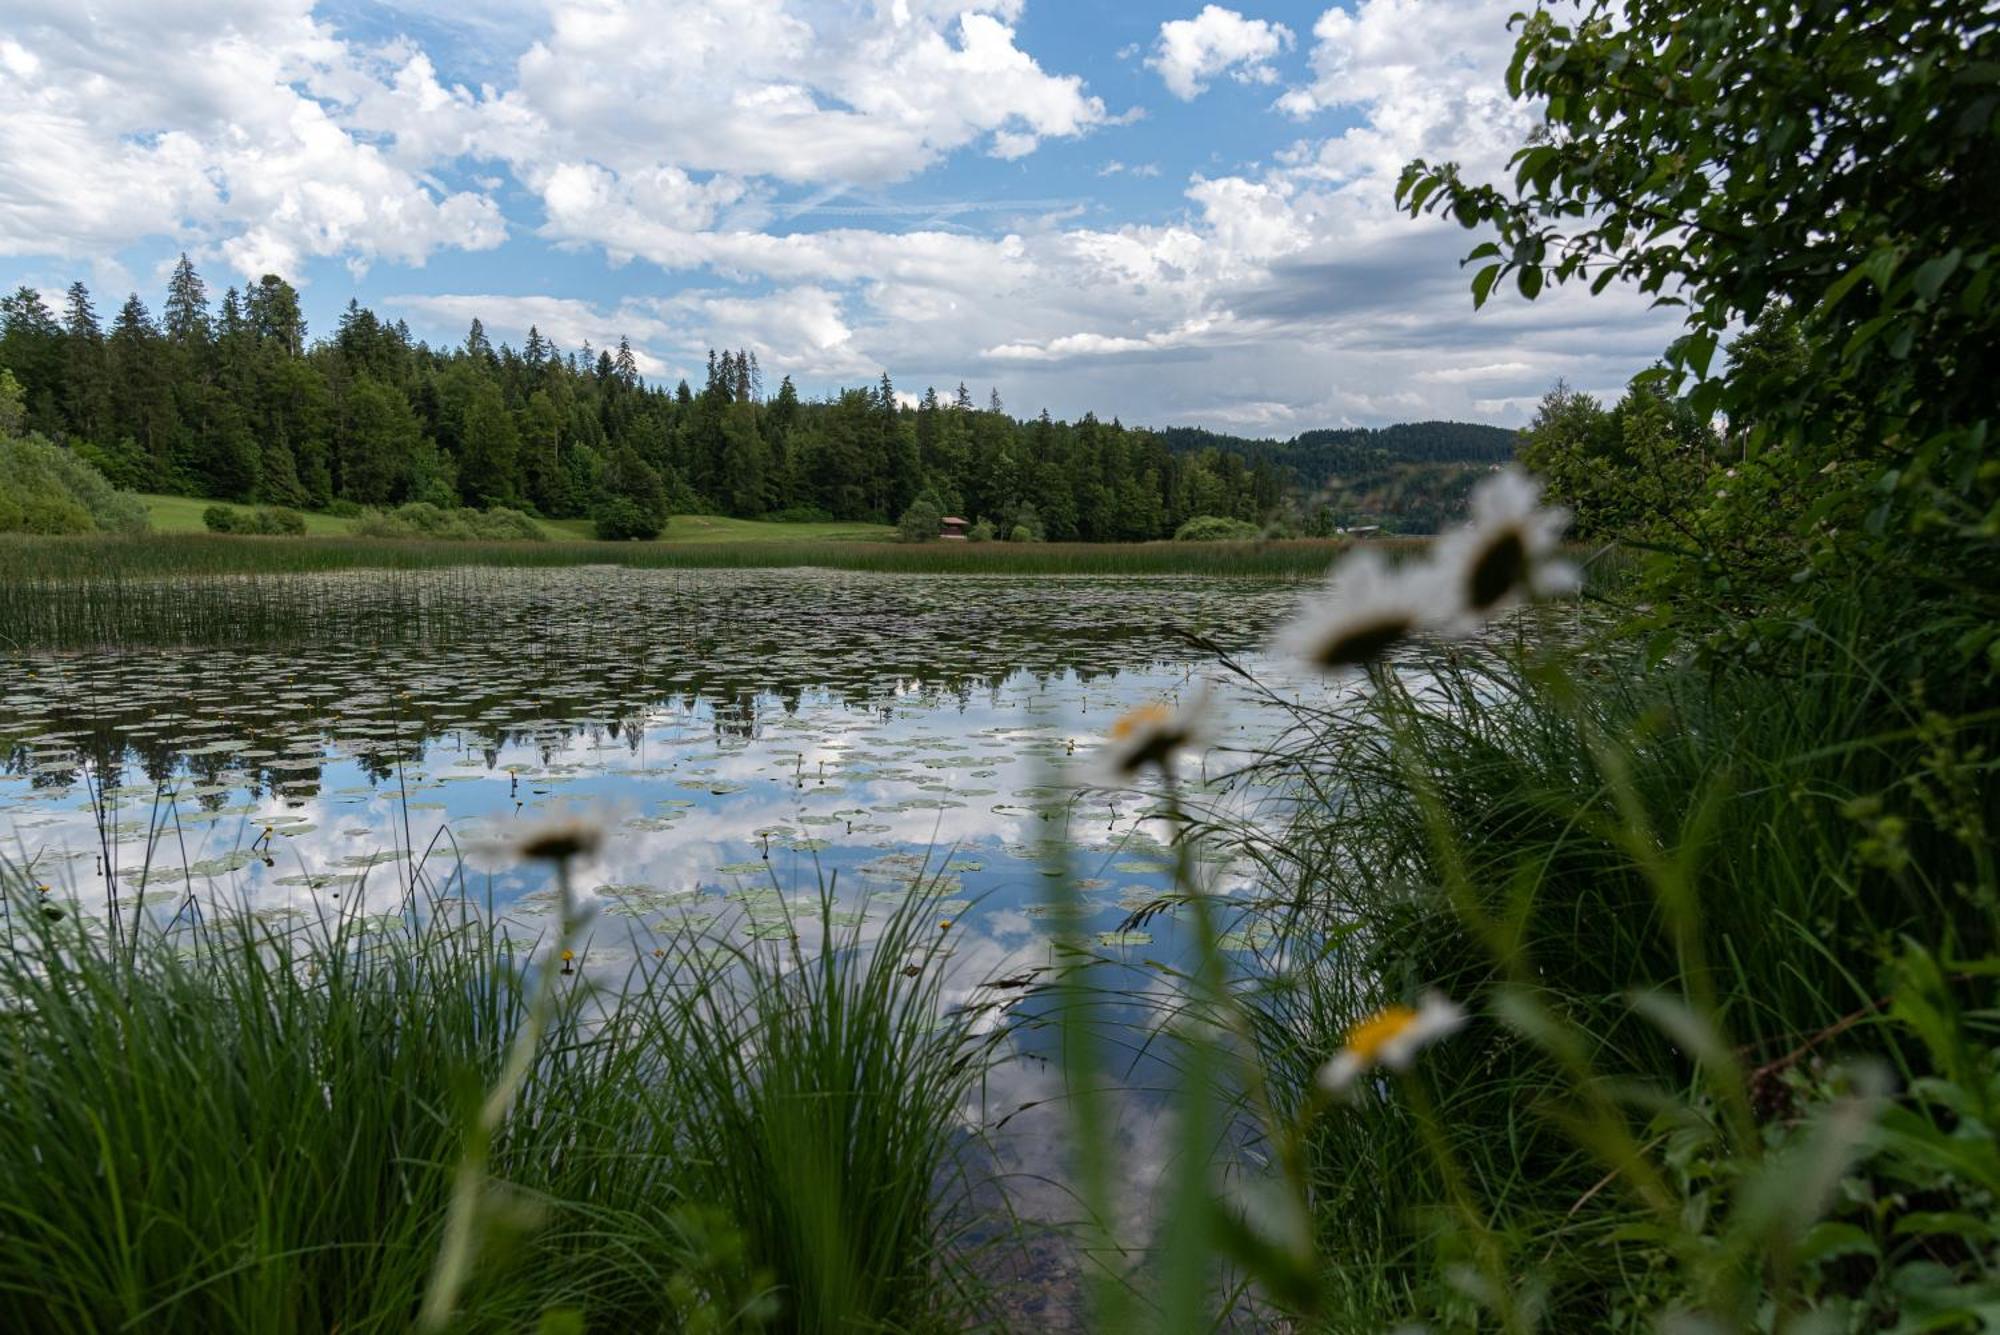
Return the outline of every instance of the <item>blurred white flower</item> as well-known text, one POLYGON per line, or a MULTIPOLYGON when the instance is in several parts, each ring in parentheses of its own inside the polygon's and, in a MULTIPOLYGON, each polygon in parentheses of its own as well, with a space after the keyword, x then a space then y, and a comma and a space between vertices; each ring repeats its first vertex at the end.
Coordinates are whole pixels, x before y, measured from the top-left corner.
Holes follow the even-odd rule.
POLYGON ((1435 609, 1438 592, 1428 569, 1414 562, 1393 568, 1376 549, 1361 547, 1345 555, 1335 567, 1326 591, 1307 600, 1293 620, 1281 629, 1277 640, 1282 651, 1324 671, 1339 671, 1361 666, 1378 658, 1426 624, 1435 609))
POLYGON ((1341 1050, 1321 1067, 1316 1080, 1326 1092, 1337 1095, 1345 1093, 1362 1074, 1379 1065, 1396 1070, 1406 1069, 1422 1048, 1462 1027, 1466 1020, 1465 1011, 1440 993, 1427 993, 1417 1008, 1397 1004, 1383 1009, 1354 1024, 1345 1035, 1341 1050))
POLYGON ((1205 736, 1208 693, 1205 687, 1177 706, 1165 701, 1154 701, 1132 708, 1113 722, 1106 740, 1092 755, 1085 778, 1093 787, 1126 787, 1150 766, 1166 772, 1177 752, 1199 744, 1205 736))
POLYGON ((1560 539, 1571 518, 1567 509, 1540 506, 1541 484, 1512 464, 1482 481, 1471 494, 1471 522, 1440 537, 1434 548, 1433 560, 1440 591, 1451 601, 1437 621, 1441 628, 1465 630, 1520 600, 1568 595, 1581 586, 1577 567, 1560 557, 1560 539))

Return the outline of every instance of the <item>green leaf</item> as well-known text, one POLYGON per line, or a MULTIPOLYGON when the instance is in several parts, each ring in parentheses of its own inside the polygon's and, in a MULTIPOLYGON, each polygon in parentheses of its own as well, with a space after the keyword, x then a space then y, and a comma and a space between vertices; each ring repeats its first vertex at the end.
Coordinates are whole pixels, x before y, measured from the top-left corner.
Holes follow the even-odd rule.
POLYGON ((1542 289, 1543 277, 1540 265, 1526 265, 1521 268, 1518 280, 1518 284, 1521 295, 1528 300, 1534 300, 1542 289))
POLYGON ((1491 290, 1502 271, 1504 266, 1498 262, 1487 266, 1478 272, 1472 280, 1471 288, 1476 310, 1484 305, 1490 294, 1491 290))
POLYGON ((1919 267, 1913 276, 1912 285, 1918 296, 1927 303, 1935 301, 1943 285, 1956 270, 1963 259, 1963 249, 1955 248, 1944 255, 1931 259, 1919 267))
POLYGON ((1880 1253, 1873 1239, 1855 1224, 1838 1221, 1824 1221, 1812 1227, 1800 1244, 1799 1259, 1804 1262, 1822 1261, 1841 1256, 1876 1256, 1880 1253))

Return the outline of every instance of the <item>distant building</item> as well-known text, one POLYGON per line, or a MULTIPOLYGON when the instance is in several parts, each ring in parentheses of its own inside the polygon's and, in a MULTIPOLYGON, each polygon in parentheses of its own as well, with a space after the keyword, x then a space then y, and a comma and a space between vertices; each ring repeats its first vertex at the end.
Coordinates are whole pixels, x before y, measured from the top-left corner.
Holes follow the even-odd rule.
POLYGON ((940 539, 950 541, 967 541, 967 529, 969 521, 960 517, 946 516, 941 519, 940 539))

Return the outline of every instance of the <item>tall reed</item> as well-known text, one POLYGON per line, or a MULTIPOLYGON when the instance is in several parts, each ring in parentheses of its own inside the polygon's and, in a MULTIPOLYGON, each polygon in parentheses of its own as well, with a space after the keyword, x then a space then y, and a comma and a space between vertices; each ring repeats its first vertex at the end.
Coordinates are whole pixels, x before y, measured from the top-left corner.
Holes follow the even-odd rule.
MULTIPOLYGON (((524 969, 503 935, 479 920, 411 911, 401 931, 378 937, 338 918, 281 934, 247 913, 211 921, 173 944, 150 935, 131 960, 11 876, 13 948, 0 957, 0 1328, 25 1331, 408 1330, 438 1253, 471 1110, 496 1079, 529 1005, 524 969)), ((552 975, 560 991, 511 1111, 492 1137, 473 1268, 455 1298, 456 1322, 471 1329, 529 1329, 546 1318, 617 1330, 758 1326, 805 1331, 958 1325, 973 1297, 956 1243, 967 1140, 956 1112, 983 1068, 984 1052, 942 1008, 934 920, 921 895, 898 905, 868 941, 831 931, 823 952, 734 953, 685 935, 643 940, 628 976, 552 975)))

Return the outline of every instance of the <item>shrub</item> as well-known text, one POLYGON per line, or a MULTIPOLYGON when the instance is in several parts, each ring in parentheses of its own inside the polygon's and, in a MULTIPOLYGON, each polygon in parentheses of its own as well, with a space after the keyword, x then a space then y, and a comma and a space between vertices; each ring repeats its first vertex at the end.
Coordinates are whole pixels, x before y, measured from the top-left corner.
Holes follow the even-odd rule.
POLYGON ((1016 524, 1008 535, 1008 541, 1016 543, 1031 543, 1038 540, 1034 532, 1025 525, 1016 524))
POLYGON ((927 491, 918 496, 898 520, 898 539, 903 542, 921 542, 934 541, 939 537, 943 512, 935 496, 927 491))
POLYGON ((605 541, 650 540, 658 536, 664 526, 656 516, 640 503, 627 496, 613 495, 600 502, 595 518, 595 536, 605 541))
POLYGON ((1262 536, 1262 530, 1255 523, 1222 516, 1202 515, 1190 518, 1175 531, 1174 540, 1193 542, 1254 540, 1262 536))
POLYGON ((994 540, 996 536, 994 525, 989 521, 982 518, 972 526, 967 535, 969 540, 975 542, 989 542, 994 540))
POLYGON ((208 531, 218 533, 229 533, 237 531, 237 512, 230 507, 217 504, 206 507, 202 513, 203 524, 208 531))
POLYGON ((299 511, 286 507, 261 507, 253 512, 251 531, 261 534, 287 536, 299 536, 306 532, 305 518, 299 511))
POLYGON ((0 440, 0 531, 52 534, 100 531, 143 532, 149 527, 144 507, 134 496, 115 490, 103 475, 71 451, 36 437, 0 440))
POLYGON ((787 523, 820 523, 831 522, 835 517, 829 512, 814 505, 793 506, 766 514, 764 518, 769 521, 787 523))
POLYGON ((354 501, 344 498, 340 498, 332 501, 324 507, 326 513, 334 517, 347 518, 358 518, 366 512, 365 507, 354 501))
POLYGON ((468 508, 443 508, 426 501, 414 501, 387 512, 369 512, 354 527, 358 535, 379 538, 461 541, 471 540, 542 541, 546 536, 533 520, 519 511, 500 506, 487 511, 468 508))
POLYGON ((490 540, 517 541, 544 541, 544 533, 531 517, 521 511, 507 507, 494 507, 485 511, 470 511, 465 514, 465 520, 479 538, 490 540))

